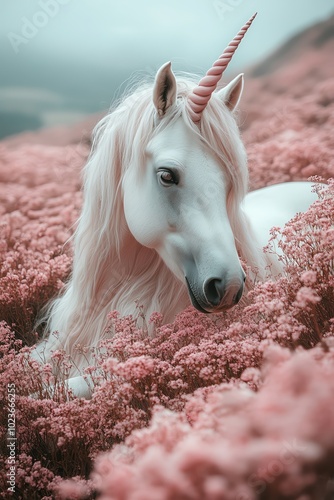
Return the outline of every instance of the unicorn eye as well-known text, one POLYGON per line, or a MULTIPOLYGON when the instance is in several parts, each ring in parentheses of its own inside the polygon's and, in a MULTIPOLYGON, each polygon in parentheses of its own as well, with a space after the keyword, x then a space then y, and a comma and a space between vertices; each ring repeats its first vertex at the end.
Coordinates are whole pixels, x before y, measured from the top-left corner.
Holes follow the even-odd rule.
POLYGON ((160 183, 164 186, 170 186, 175 184, 176 185, 178 184, 178 180, 175 174, 175 173, 168 169, 166 169, 158 171, 158 176, 160 183))

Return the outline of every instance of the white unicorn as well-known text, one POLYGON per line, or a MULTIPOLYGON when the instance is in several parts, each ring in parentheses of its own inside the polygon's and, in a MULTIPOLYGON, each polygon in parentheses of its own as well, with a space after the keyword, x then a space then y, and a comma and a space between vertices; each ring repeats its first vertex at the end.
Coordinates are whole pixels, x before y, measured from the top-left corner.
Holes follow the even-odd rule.
MULTIPOLYGON (((84 201, 81 215, 74 237, 74 257, 72 274, 62 295, 53 301, 48 311, 47 331, 50 335, 37 347, 35 355, 47 362, 55 349, 63 348, 73 359, 78 372, 73 371, 69 384, 78 395, 87 395, 87 387, 80 375, 86 358, 76 350, 76 345, 94 347, 105 335, 108 312, 118 310, 121 315, 135 314, 138 303, 147 318, 155 311, 161 312, 165 323, 173 321, 175 315, 191 303, 202 313, 219 313, 237 304, 243 294, 245 274, 239 258, 258 271, 259 278, 265 279, 269 256, 263 253, 272 226, 282 226, 298 211, 305 211, 316 198, 307 182, 282 184, 262 189, 248 194, 248 175, 246 155, 234 114, 243 89, 243 74, 238 76, 224 88, 214 91, 237 47, 253 20, 254 15, 233 40, 198 85, 189 78, 175 78, 169 61, 158 70, 153 85, 144 85, 127 97, 97 125, 91 154, 84 173, 84 201)), ((271 261, 273 273, 279 272, 278 261, 271 261)))

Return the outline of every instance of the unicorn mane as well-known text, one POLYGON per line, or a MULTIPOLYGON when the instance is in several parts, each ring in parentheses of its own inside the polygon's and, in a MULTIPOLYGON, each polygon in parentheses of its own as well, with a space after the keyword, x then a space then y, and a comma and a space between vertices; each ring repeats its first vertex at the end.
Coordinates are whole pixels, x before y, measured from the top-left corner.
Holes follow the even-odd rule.
POLYGON ((181 116, 185 122, 205 143, 221 164, 224 171, 228 187, 227 208, 231 226, 241 258, 251 266, 263 271, 267 263, 253 243, 245 217, 240 207, 248 188, 248 175, 246 154, 235 118, 214 94, 203 112, 200 129, 192 120, 187 109, 187 98, 197 84, 198 76, 177 78, 177 106, 167 113, 159 123, 155 123, 156 112, 152 102, 152 84, 145 83, 123 99, 94 129, 92 151, 83 172, 84 198, 82 212, 74 236, 74 252, 73 271, 63 293, 51 303, 46 313, 48 337, 38 348, 45 361, 49 360, 54 350, 62 348, 71 356, 78 371, 83 369, 85 361, 84 356, 78 352, 78 346, 96 347, 105 334, 108 313, 116 309, 122 315, 136 315, 138 304, 143 307, 142 311, 147 319, 155 311, 162 312, 164 323, 171 322, 177 313, 190 304, 186 287, 170 271, 156 252, 139 244, 130 233, 124 216, 122 182, 129 165, 144 169, 145 149, 150 139, 164 127, 181 116))

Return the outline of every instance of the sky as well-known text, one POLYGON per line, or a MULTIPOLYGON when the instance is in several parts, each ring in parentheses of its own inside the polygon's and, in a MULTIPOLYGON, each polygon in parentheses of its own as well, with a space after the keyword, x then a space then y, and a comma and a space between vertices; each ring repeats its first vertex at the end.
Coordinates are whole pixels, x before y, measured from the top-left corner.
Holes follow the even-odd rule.
POLYGON ((310 26, 334 14, 334 0, 108 0, 15 0, 2 3, 0 21, 0 58, 2 69, 0 73, 0 129, 11 132, 10 127, 19 124, 24 128, 75 122, 86 114, 108 108, 115 96, 119 95, 127 82, 136 76, 153 75, 163 63, 170 60, 174 69, 203 74, 254 12, 258 12, 258 16, 235 55, 226 75, 241 71, 268 56, 292 36, 310 26))

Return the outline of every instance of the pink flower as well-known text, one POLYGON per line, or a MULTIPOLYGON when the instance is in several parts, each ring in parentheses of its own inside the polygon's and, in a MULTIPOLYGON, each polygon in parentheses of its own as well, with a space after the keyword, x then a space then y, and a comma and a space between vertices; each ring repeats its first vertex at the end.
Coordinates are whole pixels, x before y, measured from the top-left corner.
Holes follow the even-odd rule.
POLYGON ((297 292, 296 301, 296 305, 301 308, 307 307, 310 304, 314 304, 318 303, 321 299, 311 288, 307 287, 303 287, 297 292))
POLYGON ((303 272, 300 279, 306 286, 315 284, 317 280, 317 276, 315 271, 307 271, 303 272))

